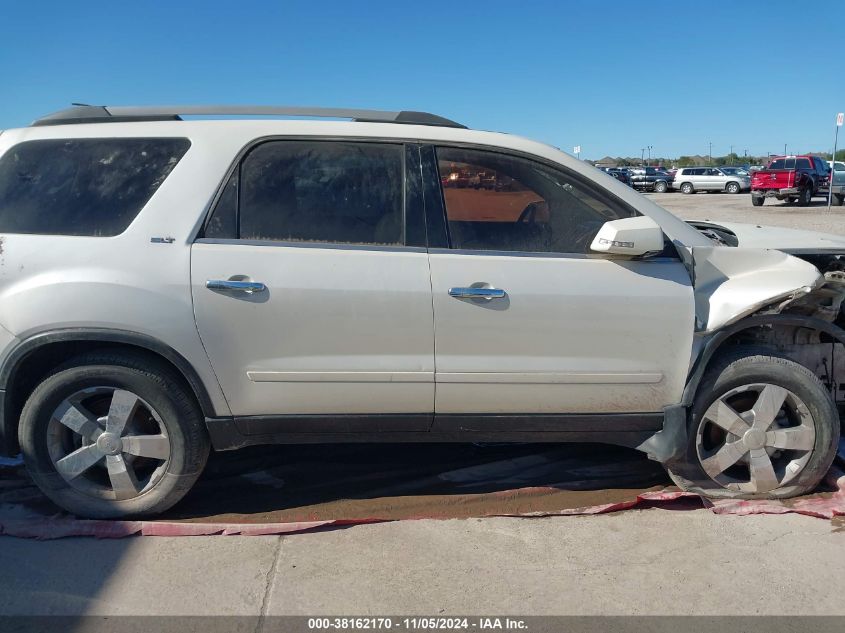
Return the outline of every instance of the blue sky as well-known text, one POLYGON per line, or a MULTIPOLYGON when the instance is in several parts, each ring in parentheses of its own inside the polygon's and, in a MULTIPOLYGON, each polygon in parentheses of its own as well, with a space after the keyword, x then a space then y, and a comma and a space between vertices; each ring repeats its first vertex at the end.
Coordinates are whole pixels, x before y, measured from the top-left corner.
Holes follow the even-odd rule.
POLYGON ((35 118, 76 101, 97 104, 201 103, 307 105, 428 110, 478 128, 522 134, 570 150, 579 143, 586 159, 614 155, 639 156, 641 148, 653 145, 652 155, 706 154, 711 141, 714 155, 727 154, 732 143, 739 154, 781 152, 786 142, 790 152, 831 149, 835 112, 845 110, 844 54, 845 0, 820 0, 809 13, 792 1, 692 2, 571 1, 361 2, 232 2, 202 1, 82 3, 0 0, 0 77, 4 86, 0 109, 0 129, 25 125, 35 118), (821 57, 836 45, 836 83, 821 57))

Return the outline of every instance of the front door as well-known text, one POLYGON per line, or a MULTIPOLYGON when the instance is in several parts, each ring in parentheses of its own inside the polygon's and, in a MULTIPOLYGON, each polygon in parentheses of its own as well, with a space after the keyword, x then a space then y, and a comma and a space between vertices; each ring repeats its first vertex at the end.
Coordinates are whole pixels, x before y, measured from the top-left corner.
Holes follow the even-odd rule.
MULTIPOLYGON (((694 327, 694 300, 688 272, 674 253, 637 261, 589 253, 589 244, 604 221, 637 215, 635 211, 591 182, 564 170, 520 157, 478 149, 442 147, 435 149, 450 248, 430 249, 436 345, 436 414, 497 414, 659 412, 664 406, 679 403, 689 365, 694 327)), ((440 199, 426 199, 427 212, 435 217, 443 212, 440 199)))
MULTIPOLYGON (((325 415, 331 418, 332 430, 355 430, 343 421, 356 414, 384 414, 384 430, 427 430, 433 410, 434 387, 433 324, 428 257, 414 222, 422 223, 418 169, 407 169, 416 185, 406 178, 406 161, 418 161, 418 150, 399 143, 275 140, 260 143, 246 154, 224 188, 204 232, 192 247, 191 271, 193 297, 198 330, 234 416, 273 416, 278 419, 253 418, 249 432, 260 433, 280 429, 279 416, 325 415), (392 414, 427 414, 401 417, 392 414)), ((313 421, 319 428, 296 427, 298 431, 327 430, 323 420, 313 421)))

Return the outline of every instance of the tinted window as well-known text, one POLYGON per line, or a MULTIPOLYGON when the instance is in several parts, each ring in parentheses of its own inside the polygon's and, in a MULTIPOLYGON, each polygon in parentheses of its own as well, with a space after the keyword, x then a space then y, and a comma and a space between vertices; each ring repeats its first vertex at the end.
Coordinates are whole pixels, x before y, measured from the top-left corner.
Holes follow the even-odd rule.
POLYGON ((800 169, 812 169, 811 164, 809 159, 803 158, 801 158, 797 160, 797 167, 800 169))
POLYGON ((696 169, 692 169, 687 172, 691 175, 704 175, 706 169, 702 168, 694 168, 696 169))
POLYGON ((795 169, 795 159, 793 158, 786 159, 780 158, 781 159, 776 159, 771 162, 768 169, 795 169))
POLYGON ((594 237, 604 222, 636 215, 634 211, 614 200, 599 190, 588 189, 584 184, 560 171, 529 160, 491 152, 452 148, 438 148, 437 155, 452 247, 460 249, 540 252, 587 253, 594 237))
POLYGON ((239 200, 239 232, 242 239, 373 244, 403 244, 403 146, 390 144, 326 142, 272 141, 258 146, 247 155, 241 165, 239 200))
POLYGON ((191 144, 187 139, 124 138, 110 139, 42 140, 25 142, 9 149, 0 159, 0 233, 51 234, 90 236, 115 236, 125 230, 177 164, 191 144))
POLYGON ((212 238, 236 238, 238 234, 237 217, 239 178, 239 168, 236 168, 226 183, 219 197, 213 214, 205 228, 205 237, 212 238))

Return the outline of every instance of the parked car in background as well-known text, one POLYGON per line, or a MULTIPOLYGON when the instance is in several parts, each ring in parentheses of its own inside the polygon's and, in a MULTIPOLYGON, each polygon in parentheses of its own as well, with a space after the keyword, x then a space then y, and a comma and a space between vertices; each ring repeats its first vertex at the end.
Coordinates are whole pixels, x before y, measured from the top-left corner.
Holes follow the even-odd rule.
POLYGON ((645 191, 653 191, 657 193, 664 193, 670 189, 672 181, 671 177, 666 171, 653 167, 640 167, 630 169, 631 179, 631 186, 638 190, 645 191))
POLYGON ((748 176, 750 180, 750 172, 748 168, 741 166, 720 166, 719 169, 724 173, 730 175, 748 176))
POLYGON ((840 206, 845 205, 845 163, 839 162, 835 162, 835 170, 832 171, 829 176, 829 185, 831 189, 830 193, 832 194, 832 202, 840 206))
POLYGON ((845 353, 845 294, 840 259, 845 253, 845 237, 775 229, 693 226, 559 149, 518 137, 476 130, 428 113, 295 108, 119 107, 77 106, 0 135, 0 230, 3 266, 0 284, 0 445, 6 455, 21 452, 31 478, 54 503, 81 517, 121 517, 159 514, 180 500, 200 476, 210 451, 265 444, 329 442, 606 442, 639 450, 663 465, 682 489, 715 498, 787 498, 814 490, 836 456, 841 427, 836 403, 845 403, 845 367, 831 359, 845 353), (354 121, 249 119, 258 116, 348 118, 354 121), (235 120, 182 120, 183 115, 244 116, 235 120))
POLYGON ((778 200, 793 203, 797 202, 799 206, 807 206, 815 195, 826 193, 829 180, 829 169, 826 161, 816 156, 807 155, 774 157, 764 169, 753 173, 751 185, 752 202, 754 206, 762 206, 766 198, 774 197, 778 200))
POLYGON ((629 173, 627 169, 621 168, 602 168, 603 172, 604 171, 626 185, 631 186, 631 178, 629 173))
POLYGON ((700 191, 722 191, 734 194, 749 190, 751 186, 750 177, 746 174, 728 172, 726 169, 714 167, 686 167, 678 170, 674 177, 673 188, 679 190, 683 193, 690 194, 700 191))

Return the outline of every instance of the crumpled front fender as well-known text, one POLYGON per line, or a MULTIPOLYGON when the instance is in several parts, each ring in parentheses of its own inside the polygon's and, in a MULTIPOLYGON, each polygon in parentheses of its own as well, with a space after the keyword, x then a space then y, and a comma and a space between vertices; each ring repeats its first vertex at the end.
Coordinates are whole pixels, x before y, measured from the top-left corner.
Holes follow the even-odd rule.
POLYGON ((697 327, 698 331, 711 332, 757 311, 766 306, 805 295, 824 283, 824 277, 816 267, 803 260, 780 251, 767 249, 731 248, 720 246, 701 246, 692 248, 694 277, 693 281, 694 289, 697 327))

